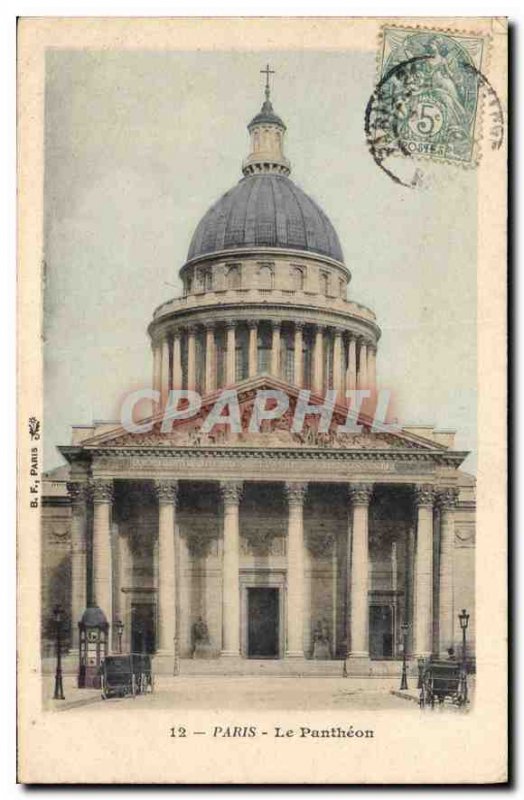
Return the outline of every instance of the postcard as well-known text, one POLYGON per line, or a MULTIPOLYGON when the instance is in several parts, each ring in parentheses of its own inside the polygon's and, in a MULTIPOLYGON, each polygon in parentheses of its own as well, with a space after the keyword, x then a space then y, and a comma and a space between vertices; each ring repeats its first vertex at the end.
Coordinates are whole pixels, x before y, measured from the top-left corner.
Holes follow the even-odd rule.
POLYGON ((507 782, 506 214, 507 160, 507 20, 503 18, 282 18, 21 18, 18 33, 18 303, 18 781, 27 784, 482 784, 507 782))

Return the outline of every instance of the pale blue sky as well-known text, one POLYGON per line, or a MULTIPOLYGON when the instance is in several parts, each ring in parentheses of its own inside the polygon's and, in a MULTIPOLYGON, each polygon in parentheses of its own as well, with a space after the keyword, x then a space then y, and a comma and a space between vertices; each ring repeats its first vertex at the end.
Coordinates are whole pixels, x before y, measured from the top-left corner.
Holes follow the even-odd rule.
MULTIPOLYGON (((47 58, 46 107, 45 255, 47 265, 45 332, 45 468, 62 463, 55 445, 70 443, 70 424, 88 424, 94 419, 116 419, 122 393, 150 382, 151 356, 146 330, 154 307, 178 293, 178 269, 184 262, 192 232, 206 209, 241 177, 240 165, 248 150, 247 123, 263 102, 261 69, 269 59, 275 71, 273 105, 288 126, 286 153, 292 164, 292 179, 321 205, 337 229, 352 276, 349 297, 375 309, 382 332, 378 358, 379 382, 395 392, 401 423, 429 423, 458 430, 457 448, 476 449, 476 171, 444 165, 430 167, 430 182, 425 190, 411 190, 397 185, 377 167, 366 148, 363 113, 377 72, 374 57, 361 53, 220 53, 49 51, 47 58)), ((464 466, 474 471, 474 455, 464 466)))

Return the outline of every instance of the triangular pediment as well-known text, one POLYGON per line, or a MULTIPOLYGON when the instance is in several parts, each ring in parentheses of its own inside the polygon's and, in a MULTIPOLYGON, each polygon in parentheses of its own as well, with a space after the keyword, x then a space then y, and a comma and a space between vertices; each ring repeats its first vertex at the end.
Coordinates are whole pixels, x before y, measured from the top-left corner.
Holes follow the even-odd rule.
MULTIPOLYGON (((141 432, 132 432, 121 426, 91 436, 80 443, 84 450, 120 448, 199 448, 220 447, 273 448, 316 448, 340 450, 377 450, 404 449, 443 452, 447 448, 427 438, 400 430, 393 431, 376 423, 366 413, 360 412, 357 419, 344 405, 334 405, 328 432, 322 432, 319 428, 320 418, 319 414, 307 414, 303 426, 298 430, 292 429, 300 390, 292 385, 268 375, 262 375, 238 383, 226 390, 221 390, 204 397, 199 412, 187 419, 174 419, 172 414, 158 413, 137 423, 145 429, 141 432), (275 420, 262 420, 259 432, 249 429, 256 397, 263 391, 279 392, 288 397, 288 407, 275 420), (205 419, 218 407, 226 416, 223 424, 219 421, 209 430, 205 430, 205 419), (348 420, 361 427, 359 431, 340 431, 341 426, 347 425, 348 420), (235 415, 240 421, 240 430, 233 432, 229 419, 235 415), (236 403, 238 409, 231 407, 236 403)), ((324 396, 311 394, 308 403, 320 407, 326 402, 324 396)))

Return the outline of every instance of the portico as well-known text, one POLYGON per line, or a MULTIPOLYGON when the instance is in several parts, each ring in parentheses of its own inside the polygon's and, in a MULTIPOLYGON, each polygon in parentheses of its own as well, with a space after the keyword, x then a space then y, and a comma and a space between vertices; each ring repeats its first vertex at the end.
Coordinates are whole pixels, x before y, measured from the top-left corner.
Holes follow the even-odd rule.
POLYGON ((93 504, 92 531, 85 524, 81 533, 92 562, 92 582, 88 585, 88 564, 80 549, 73 553, 73 570, 76 577, 73 604, 80 608, 83 591, 101 606, 113 625, 119 617, 124 621, 124 643, 129 648, 139 640, 138 625, 160 671, 176 673, 180 659, 193 657, 192 628, 199 617, 206 623, 214 658, 227 662, 244 658, 311 659, 314 655, 314 631, 322 622, 329 634, 329 657, 345 662, 347 674, 369 674, 373 661, 400 657, 400 624, 406 619, 411 626, 410 649, 412 656, 424 656, 447 649, 453 642, 453 587, 449 561, 449 543, 452 539, 457 490, 451 486, 380 479, 326 481, 229 479, 199 480, 171 476, 139 479, 122 476, 129 471, 129 459, 121 460, 122 471, 111 478, 94 477, 84 484, 73 482, 68 485, 76 503, 87 504, 80 519, 89 520, 88 505, 93 504), (257 627, 257 602, 266 617, 264 629, 257 627), (249 645, 257 629, 269 644, 249 645), (436 507, 446 507, 438 525, 432 524, 436 507), (396 508, 395 519, 390 519, 390 508, 396 508))

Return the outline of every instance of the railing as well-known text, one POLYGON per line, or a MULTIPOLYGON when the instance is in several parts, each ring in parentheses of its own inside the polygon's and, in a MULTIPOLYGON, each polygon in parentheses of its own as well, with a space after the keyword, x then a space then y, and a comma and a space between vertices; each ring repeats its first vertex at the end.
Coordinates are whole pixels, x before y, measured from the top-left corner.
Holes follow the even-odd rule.
POLYGON ((204 291, 174 298, 162 304, 155 310, 154 315, 155 320, 163 316, 177 311, 233 304, 244 304, 250 302, 267 304, 272 303, 300 306, 312 306, 325 310, 338 310, 353 314, 368 320, 375 321, 376 317, 372 311, 364 305, 338 297, 332 297, 306 291, 257 289, 224 289, 226 290, 204 291))

